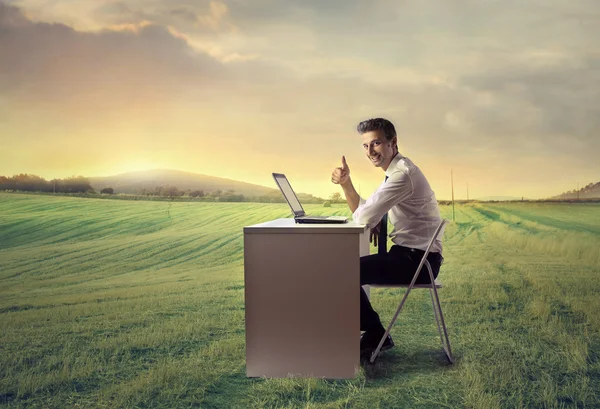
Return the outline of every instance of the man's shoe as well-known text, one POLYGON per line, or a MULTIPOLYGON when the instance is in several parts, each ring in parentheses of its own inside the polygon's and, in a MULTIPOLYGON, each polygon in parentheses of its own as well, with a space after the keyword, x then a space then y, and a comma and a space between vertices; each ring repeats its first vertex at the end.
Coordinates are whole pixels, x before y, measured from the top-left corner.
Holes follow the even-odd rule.
MULTIPOLYGON (((372 353, 377 347, 380 341, 383 334, 377 335, 372 335, 367 332, 362 335, 360 342, 360 355, 368 354, 372 353)), ((382 346, 380 352, 390 349, 394 346, 394 342, 389 334, 384 341, 382 346)))

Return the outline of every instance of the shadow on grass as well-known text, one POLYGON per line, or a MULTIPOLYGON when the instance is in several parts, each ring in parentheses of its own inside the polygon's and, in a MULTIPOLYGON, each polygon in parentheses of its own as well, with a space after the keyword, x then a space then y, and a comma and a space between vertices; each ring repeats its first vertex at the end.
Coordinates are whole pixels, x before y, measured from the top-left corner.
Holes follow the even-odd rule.
POLYGON ((6 392, 8 393, 4 393, 0 394, 0 403, 5 404, 9 403, 13 401, 15 397, 15 393, 11 392, 6 392))
POLYGON ((386 380, 397 379, 398 375, 432 373, 455 367, 459 358, 454 353, 455 364, 450 364, 444 351, 440 349, 433 350, 429 349, 425 349, 411 354, 396 353, 392 354, 384 352, 383 354, 379 355, 373 364, 369 363, 369 357, 361 357, 361 365, 364 369, 366 379, 371 380, 386 380))

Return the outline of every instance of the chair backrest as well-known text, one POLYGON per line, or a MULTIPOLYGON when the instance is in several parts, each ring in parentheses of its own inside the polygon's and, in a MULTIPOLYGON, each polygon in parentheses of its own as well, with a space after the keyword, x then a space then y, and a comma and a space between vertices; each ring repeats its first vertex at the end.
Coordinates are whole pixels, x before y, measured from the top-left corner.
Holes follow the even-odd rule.
POLYGON ((448 224, 448 220, 444 219, 442 219, 440 223, 436 229, 426 249, 425 255, 425 259, 426 257, 430 251, 433 244, 439 235, 442 230, 442 229, 447 222, 448 224))
MULTIPOLYGON (((426 262, 427 264, 428 270, 432 271, 427 259, 427 257, 435 240, 436 240, 445 224, 448 223, 448 220, 443 219, 437 227, 429 243, 417 269, 410 284, 370 284, 370 286, 375 288, 379 287, 398 288, 404 287, 417 288, 431 288, 429 284, 419 285, 415 284, 416 280, 426 262)), ((441 288, 442 286, 441 282, 436 278, 434 281, 434 283, 437 288, 441 288)))
POLYGON ((445 224, 449 221, 445 219, 442 219, 440 223, 436 229, 432 237, 429 242, 424 254, 416 271, 415 275, 413 279, 413 285, 416 278, 419 274, 428 255, 432 247, 434 242, 437 238, 445 224))

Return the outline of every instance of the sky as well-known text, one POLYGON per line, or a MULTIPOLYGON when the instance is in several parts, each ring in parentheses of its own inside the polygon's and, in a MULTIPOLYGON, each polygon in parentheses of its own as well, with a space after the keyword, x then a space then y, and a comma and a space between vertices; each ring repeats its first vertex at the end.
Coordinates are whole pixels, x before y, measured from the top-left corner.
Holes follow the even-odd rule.
POLYGON ((253 0, 0 0, 0 175, 35 174, 50 179, 76 175, 107 176, 134 170, 165 168, 218 176, 276 188, 270 173, 285 173, 296 191, 327 197, 342 189, 329 181, 344 154, 355 186, 366 198, 385 177, 365 156, 356 126, 362 120, 379 117, 390 119, 397 129, 400 153, 410 158, 424 173, 440 201, 451 197, 451 171, 456 199, 489 196, 544 198, 600 181, 600 1, 596 0, 392 0, 375 1, 341 0, 316 1, 253 0))

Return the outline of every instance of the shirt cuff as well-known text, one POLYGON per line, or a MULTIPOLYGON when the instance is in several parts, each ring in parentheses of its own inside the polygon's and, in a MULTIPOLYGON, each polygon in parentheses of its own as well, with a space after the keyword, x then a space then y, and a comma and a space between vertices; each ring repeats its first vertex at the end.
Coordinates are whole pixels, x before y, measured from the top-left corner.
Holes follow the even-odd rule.
POLYGON ((355 211, 352 216, 354 221, 357 223, 361 224, 359 220, 359 218, 362 212, 362 207, 366 202, 366 200, 361 197, 359 197, 359 205, 357 209, 355 211))

